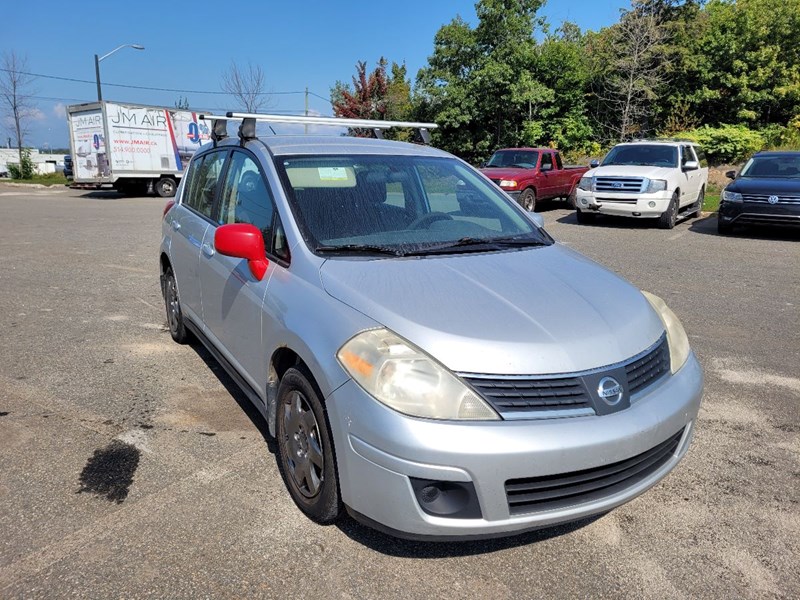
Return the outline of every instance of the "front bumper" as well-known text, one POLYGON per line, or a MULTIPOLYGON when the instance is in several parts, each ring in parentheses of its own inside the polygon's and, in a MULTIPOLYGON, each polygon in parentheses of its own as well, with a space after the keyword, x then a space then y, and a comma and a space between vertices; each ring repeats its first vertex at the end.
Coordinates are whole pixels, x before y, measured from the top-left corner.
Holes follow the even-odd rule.
POLYGON ((501 536, 576 520, 608 511, 636 497, 665 477, 677 464, 688 449, 702 394, 703 374, 693 353, 679 372, 660 381, 633 399, 631 408, 610 415, 543 420, 480 422, 442 422, 406 417, 376 402, 351 380, 335 391, 326 401, 335 444, 342 497, 350 512, 363 521, 403 537, 440 539, 501 536), (578 498, 569 506, 521 514, 510 509, 505 487, 507 480, 539 477, 596 468, 626 460, 650 450, 686 428, 673 454, 660 468, 628 487, 588 500, 578 498), (410 478, 448 482, 463 482, 473 487, 480 507, 480 518, 454 518, 431 515, 421 509, 410 478))
POLYGON ((577 189, 576 194, 576 204, 578 209, 587 212, 592 212, 611 215, 641 218, 656 218, 666 211, 672 198, 672 192, 666 191, 647 193, 594 192, 577 189))
POLYGON ((735 203, 723 201, 719 206, 718 217, 721 222, 727 225, 763 225, 800 226, 800 205, 794 204, 772 204, 760 202, 743 202, 735 203))

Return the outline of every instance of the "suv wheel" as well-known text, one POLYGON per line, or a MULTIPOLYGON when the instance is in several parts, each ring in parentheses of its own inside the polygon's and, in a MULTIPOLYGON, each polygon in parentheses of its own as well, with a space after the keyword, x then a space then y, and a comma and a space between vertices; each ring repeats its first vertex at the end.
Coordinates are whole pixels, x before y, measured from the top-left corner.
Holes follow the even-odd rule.
POLYGON ((532 212, 535 210, 536 202, 536 194, 534 190, 530 188, 528 188, 521 193, 519 197, 519 202, 522 207, 527 211, 532 212))
POLYGON ((570 193, 567 198, 567 203, 570 208, 575 209, 577 208, 577 195, 576 190, 574 187, 573 189, 570 193))
POLYGON ((695 218, 699 218, 702 212, 704 201, 704 192, 706 188, 702 187, 699 193, 698 198, 693 208, 691 215, 695 218))
POLYGON ((164 297, 169 331, 174 341, 180 344, 186 344, 189 340, 189 332, 186 330, 182 315, 176 281, 172 269, 168 267, 165 273, 164 297))
POLYGON ((300 510, 317 523, 324 524, 334 523, 341 512, 342 505, 338 487, 332 441, 320 395, 312 384, 310 375, 304 368, 289 368, 281 380, 277 400, 276 429, 279 467, 286 486, 293 500, 300 510))
POLYGON ((679 202, 677 192, 675 192, 666 210, 660 215, 658 223, 659 227, 665 229, 673 229, 677 220, 678 202, 679 202))

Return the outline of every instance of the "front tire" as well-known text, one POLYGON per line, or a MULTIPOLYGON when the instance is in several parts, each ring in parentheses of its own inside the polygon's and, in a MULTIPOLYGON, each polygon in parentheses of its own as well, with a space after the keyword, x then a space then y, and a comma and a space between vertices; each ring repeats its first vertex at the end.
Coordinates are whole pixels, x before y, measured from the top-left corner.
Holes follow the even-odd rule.
POLYGON ((596 218, 596 214, 588 213, 577 208, 576 212, 576 216, 578 224, 587 224, 595 222, 596 218))
POLYGON ((576 190, 574 187, 573 189, 570 193, 567 198, 567 203, 570 208, 575 209, 577 208, 577 195, 576 190))
POLYGON ((673 229, 677 221, 678 203, 679 201, 677 191, 673 196, 666 210, 659 216, 658 223, 659 227, 663 229, 673 229))
POLYGON ((702 187, 699 193, 698 198, 692 211, 692 218, 700 218, 703 208, 704 200, 704 192, 706 188, 702 187))
POLYGON ((521 193, 519 197, 519 203, 526 211, 531 212, 535 211, 536 201, 536 194, 534 190, 530 188, 528 188, 521 193))
POLYGON ((342 505, 337 478, 332 440, 324 408, 320 400, 320 395, 313 384, 310 373, 304 368, 291 368, 286 371, 279 385, 277 401, 276 428, 279 467, 285 484, 296 506, 313 521, 324 525, 334 523, 341 513, 342 505))

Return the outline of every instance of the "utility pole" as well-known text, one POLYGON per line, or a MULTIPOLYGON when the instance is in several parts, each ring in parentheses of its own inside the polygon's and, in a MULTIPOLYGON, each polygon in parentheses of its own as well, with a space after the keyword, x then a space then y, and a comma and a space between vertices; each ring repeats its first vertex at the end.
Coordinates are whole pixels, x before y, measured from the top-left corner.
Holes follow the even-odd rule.
MULTIPOLYGON (((305 92, 305 113, 304 113, 306 117, 308 116, 309 108, 309 95, 308 88, 306 85, 305 92)), ((308 126, 306 123, 304 126, 304 132, 307 136, 308 132, 308 126)))

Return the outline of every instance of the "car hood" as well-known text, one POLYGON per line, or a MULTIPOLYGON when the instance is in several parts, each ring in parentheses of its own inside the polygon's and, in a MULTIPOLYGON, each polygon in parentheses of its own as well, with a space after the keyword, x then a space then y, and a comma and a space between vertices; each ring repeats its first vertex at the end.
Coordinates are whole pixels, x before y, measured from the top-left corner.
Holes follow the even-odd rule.
POLYGON ((611 165, 607 166, 601 166, 587 172, 585 176, 598 176, 605 177, 609 176, 614 177, 645 177, 651 179, 665 179, 676 172, 676 168, 672 168, 648 166, 636 166, 611 165))
POLYGON ((491 179, 515 179, 527 175, 531 175, 535 173, 535 169, 513 168, 509 168, 490 167, 481 169, 482 173, 491 179))
POLYGON ((800 179, 778 178, 762 178, 739 177, 727 186, 727 191, 745 194, 764 195, 783 195, 800 196, 800 179))
POLYGON ((366 260, 328 259, 320 268, 322 284, 329 294, 406 338, 455 372, 512 375, 554 374, 586 370, 623 361, 652 345, 663 332, 663 324, 640 292, 619 277, 586 258, 560 245, 519 250, 431 257, 366 260))

